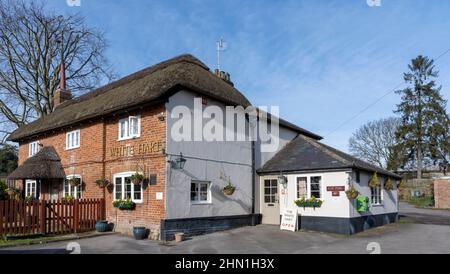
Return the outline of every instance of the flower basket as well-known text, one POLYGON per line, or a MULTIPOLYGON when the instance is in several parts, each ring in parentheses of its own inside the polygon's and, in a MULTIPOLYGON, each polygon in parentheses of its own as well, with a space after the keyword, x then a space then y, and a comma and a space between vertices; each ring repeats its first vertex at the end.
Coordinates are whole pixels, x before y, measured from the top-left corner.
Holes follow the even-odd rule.
POLYGON ((137 205, 128 198, 127 200, 117 200, 113 202, 113 206, 121 210, 134 210, 136 206, 137 205))
POLYGON ((78 187, 81 183, 81 179, 79 178, 72 178, 68 180, 70 185, 73 187, 78 187))
POLYGON ((394 189, 393 183, 391 179, 389 177, 388 180, 385 182, 384 187, 385 190, 390 191, 394 189))
POLYGON ((7 188, 6 191, 8 195, 12 198, 14 198, 18 195, 20 194, 20 190, 14 187, 10 187, 12 188, 7 188))
POLYGON ((70 195, 66 195, 62 200, 68 203, 73 203, 75 199, 74 196, 70 195))
POLYGON ((105 188, 109 185, 109 181, 104 178, 100 178, 102 179, 96 180, 97 187, 98 185, 101 188, 105 188))
POLYGON ((375 172, 372 176, 370 180, 369 181, 369 186, 373 188, 377 187, 381 185, 378 179, 377 173, 375 172))
POLYGON ((139 185, 143 182, 144 178, 144 175, 137 173, 136 173, 131 176, 131 180, 134 185, 139 185))
POLYGON ((307 208, 305 207, 314 208, 320 208, 323 203, 323 201, 319 199, 318 199, 313 196, 314 197, 312 197, 308 199, 304 198, 294 201, 295 204, 299 207, 300 207, 307 208))
POLYGON ((223 190, 224 194, 230 196, 234 194, 236 188, 230 184, 229 184, 223 188, 223 190))
POLYGON ((346 191, 347 198, 350 200, 354 200, 358 197, 360 193, 352 186, 349 190, 346 191))

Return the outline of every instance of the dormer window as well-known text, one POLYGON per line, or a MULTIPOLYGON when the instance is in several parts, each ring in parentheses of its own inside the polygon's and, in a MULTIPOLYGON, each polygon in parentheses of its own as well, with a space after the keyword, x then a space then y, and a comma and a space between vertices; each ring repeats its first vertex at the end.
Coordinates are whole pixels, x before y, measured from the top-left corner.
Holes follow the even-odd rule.
POLYGON ((73 130, 75 131, 71 131, 66 134, 66 150, 78 148, 80 147, 80 130, 73 130))
POLYGON ((130 117, 119 120, 118 130, 119 132, 119 141, 124 140, 136 138, 140 137, 140 116, 128 116, 130 117))
POLYGON ((40 149, 40 146, 39 141, 36 141, 29 144, 29 157, 31 157, 38 153, 40 149))

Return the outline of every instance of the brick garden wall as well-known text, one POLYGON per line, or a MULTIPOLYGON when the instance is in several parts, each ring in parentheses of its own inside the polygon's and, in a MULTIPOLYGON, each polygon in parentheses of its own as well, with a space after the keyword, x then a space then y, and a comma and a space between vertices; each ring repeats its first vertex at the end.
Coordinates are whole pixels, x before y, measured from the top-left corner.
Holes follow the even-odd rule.
POLYGON ((435 205, 436 208, 446 209, 450 209, 450 179, 439 179, 434 181, 435 205))

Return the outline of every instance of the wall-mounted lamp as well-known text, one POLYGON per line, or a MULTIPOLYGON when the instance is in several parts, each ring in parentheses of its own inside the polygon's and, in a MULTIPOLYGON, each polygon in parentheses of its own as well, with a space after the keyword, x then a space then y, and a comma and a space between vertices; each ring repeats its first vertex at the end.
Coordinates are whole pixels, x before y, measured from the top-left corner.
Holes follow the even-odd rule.
POLYGON ((278 175, 278 183, 282 185, 286 185, 287 183, 287 177, 282 175, 282 173, 279 177, 278 175))
POLYGON ((165 114, 166 113, 162 112, 158 115, 158 119, 161 121, 164 121, 165 119, 165 114))
POLYGON ((173 160, 170 161, 171 167, 174 169, 180 170, 184 169, 185 164, 187 160, 184 158, 183 157, 182 153, 180 153, 180 155, 177 159, 173 160))

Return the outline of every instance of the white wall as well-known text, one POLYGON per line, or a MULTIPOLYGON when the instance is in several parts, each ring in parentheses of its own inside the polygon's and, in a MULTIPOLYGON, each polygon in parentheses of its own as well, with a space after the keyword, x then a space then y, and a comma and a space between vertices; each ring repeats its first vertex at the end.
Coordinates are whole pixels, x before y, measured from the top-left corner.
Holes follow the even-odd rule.
MULTIPOLYGON (((279 134, 280 135, 279 142, 279 146, 277 151, 271 152, 261 152, 261 143, 259 139, 255 143, 255 164, 256 170, 260 168, 277 153, 287 145, 291 141, 299 134, 297 132, 287 128, 280 125, 279 134)), ((260 208, 260 184, 261 180, 259 175, 255 175, 255 197, 257 197, 255 203, 255 213, 261 213, 260 208)), ((259 127, 261 123, 266 124, 266 121, 259 121, 259 127)))
MULTIPOLYGON (((180 105, 188 106, 193 114, 194 97, 200 97, 191 92, 181 91, 170 97, 166 106, 167 116, 167 153, 178 155, 181 151, 187 160, 184 170, 174 170, 167 164, 166 210, 166 219, 177 218, 224 216, 250 214, 252 205, 252 146, 250 141, 216 142, 201 141, 197 142, 176 142, 171 137, 171 128, 176 119, 171 119, 171 113, 174 107, 180 105), (212 182, 212 199, 210 204, 195 205, 190 202, 190 184, 192 179, 212 182), (222 171, 231 178, 231 182, 236 188, 236 192, 231 196, 223 195, 222 190, 227 183, 219 178, 222 171)), ((225 110, 225 105, 214 100, 208 99, 208 106, 216 105, 225 110)))
MULTIPOLYGON (((398 194, 395 181, 394 179, 394 189, 391 191, 386 191, 384 188, 384 183, 387 178, 381 175, 378 175, 378 179, 382 185, 381 189, 382 193, 382 205, 370 205, 369 212, 364 213, 360 213, 356 211, 356 200, 351 204, 350 213, 352 217, 357 217, 369 215, 376 215, 388 213, 394 213, 398 212, 398 194)), ((360 180, 359 184, 355 182, 356 178, 355 171, 352 175, 354 181, 354 185, 356 189, 360 192, 360 195, 364 195, 370 198, 371 196, 371 191, 368 183, 373 173, 366 172, 364 171, 360 171, 360 180)))
MULTIPOLYGON (((348 200, 344 192, 341 192, 339 197, 333 197, 331 192, 326 191, 328 186, 345 186, 347 191, 350 173, 350 169, 348 172, 344 171, 310 173, 289 174, 285 175, 288 179, 286 191, 284 195, 280 185, 280 211, 283 212, 286 207, 298 208, 299 214, 305 216, 336 217, 349 217, 350 205, 348 200), (296 187, 297 177, 308 177, 308 183, 311 176, 322 176, 321 192, 323 203, 321 207, 316 209, 310 208, 297 207, 294 201, 297 200, 297 185, 296 187)), ((262 176, 261 180, 272 178, 277 178, 277 176, 262 176)), ((309 182, 308 187, 309 189, 309 182)))

